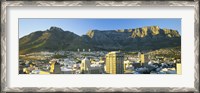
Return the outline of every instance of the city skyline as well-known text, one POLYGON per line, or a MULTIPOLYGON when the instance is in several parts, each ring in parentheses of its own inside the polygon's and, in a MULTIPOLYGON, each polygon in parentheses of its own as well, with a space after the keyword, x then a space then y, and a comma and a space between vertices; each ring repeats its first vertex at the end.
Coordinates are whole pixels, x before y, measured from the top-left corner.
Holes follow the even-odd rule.
POLYGON ((178 74, 182 74, 181 60, 178 58, 174 59, 174 57, 160 56, 154 56, 148 57, 153 54, 149 53, 132 52, 126 53, 128 52, 115 51, 105 52, 107 51, 95 52, 84 52, 60 51, 55 54, 52 52, 43 52, 33 53, 26 56, 21 55, 21 61, 19 61, 20 66, 19 67, 19 74, 178 74), (66 53, 71 55, 73 57, 66 57, 55 58, 56 56, 54 55, 65 55, 66 53), (83 55, 90 55, 90 57, 86 57, 83 55), (100 58, 98 54, 98 53, 102 54, 100 58), (76 60, 78 57, 79 61, 76 60))
POLYGON ((102 30, 109 30, 128 29, 137 28, 141 27, 150 26, 158 26, 161 28, 167 28, 175 30, 177 30, 180 34, 181 36, 181 19, 177 18, 154 18, 149 19, 149 18, 140 19, 120 18, 115 18, 117 19, 111 18, 91 18, 93 19, 85 18, 74 19, 70 18, 71 19, 65 18, 57 18, 53 19, 43 18, 33 18, 35 19, 27 18, 22 18, 24 19, 19 19, 19 36, 20 38, 31 33, 35 31, 43 31, 52 26, 60 27, 61 28, 66 31, 70 31, 80 36, 85 34, 90 30, 95 30, 93 29, 102 30))

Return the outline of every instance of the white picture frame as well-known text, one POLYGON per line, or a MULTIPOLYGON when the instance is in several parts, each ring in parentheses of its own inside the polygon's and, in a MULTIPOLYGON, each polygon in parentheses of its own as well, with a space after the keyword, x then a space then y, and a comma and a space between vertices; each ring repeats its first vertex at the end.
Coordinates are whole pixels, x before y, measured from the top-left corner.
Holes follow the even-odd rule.
MULTIPOLYGON (((1 12, 1 61, 1 86, 2 92, 60 92, 58 91, 67 92, 192 92, 199 92, 199 1, 191 1, 193 2, 185 1, 2 1, 1 12), (106 87, 101 86, 99 87, 91 86, 93 85, 88 86, 86 85, 81 87, 79 86, 65 86, 61 87, 58 85, 59 87, 40 86, 41 87, 35 86, 31 86, 26 87, 18 86, 10 86, 9 84, 13 83, 13 81, 8 81, 12 77, 8 77, 13 73, 9 73, 8 66, 11 65, 9 62, 12 56, 8 56, 13 52, 9 52, 11 48, 15 47, 13 46, 9 46, 9 34, 11 34, 10 29, 13 31, 10 27, 8 27, 11 21, 9 13, 11 13, 10 8, 15 7, 24 7, 24 9, 30 7, 48 7, 52 9, 56 9, 56 7, 75 7, 73 6, 84 7, 91 7, 89 8, 96 7, 116 7, 120 8, 121 7, 123 12, 123 7, 133 7, 137 8, 144 7, 159 7, 157 8, 168 7, 173 8, 177 7, 182 8, 193 7, 193 11, 194 13, 193 17, 189 18, 192 19, 194 23, 194 28, 192 27, 194 31, 194 42, 191 44, 194 44, 194 50, 190 50, 194 52, 194 53, 192 57, 194 57, 194 67, 192 67, 194 73, 190 75, 194 76, 192 83, 194 87, 173 87, 165 86, 161 84, 162 87, 151 87, 151 85, 145 86, 132 87, 124 86, 125 87, 121 86, 114 85, 110 87, 106 86, 106 87)), ((37 75, 29 77, 24 76, 26 77, 24 78, 29 78, 33 77, 37 78, 37 75)), ((16 32, 11 32, 17 34, 18 34, 17 29, 16 32)), ((31 11, 35 11, 34 9, 32 10, 28 10, 31 11)), ((51 75, 47 76, 51 78, 51 75)), ((19 12, 14 10, 13 10, 15 12, 19 12)), ((56 78, 52 78, 50 79, 54 79, 56 78)), ((131 82, 129 83, 133 83, 135 82, 131 82)), ((190 56, 192 55, 187 55, 190 56)), ((93 76, 96 77, 98 76, 93 76)), ((192 81, 187 81, 190 82, 192 81)))

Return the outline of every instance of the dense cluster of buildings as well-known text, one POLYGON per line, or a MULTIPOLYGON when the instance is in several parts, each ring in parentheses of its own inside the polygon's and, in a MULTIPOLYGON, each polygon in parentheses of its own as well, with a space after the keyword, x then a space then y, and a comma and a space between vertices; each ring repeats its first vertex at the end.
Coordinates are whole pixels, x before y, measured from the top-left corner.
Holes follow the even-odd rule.
POLYGON ((181 74, 181 63, 176 60, 169 62, 159 62, 160 58, 154 59, 152 60, 149 56, 144 53, 138 52, 137 55, 129 55, 119 51, 106 52, 101 51, 103 52, 95 51, 97 52, 92 52, 89 50, 86 52, 84 49, 82 53, 78 48, 78 52, 71 52, 69 51, 65 52, 63 51, 55 53, 42 52, 42 54, 37 54, 35 53, 27 55, 23 55, 24 58, 20 59, 19 73, 22 74, 181 74), (64 58, 53 58, 54 55, 68 55, 64 58), (43 59, 31 59, 24 59, 29 57, 33 57, 35 56, 43 59))

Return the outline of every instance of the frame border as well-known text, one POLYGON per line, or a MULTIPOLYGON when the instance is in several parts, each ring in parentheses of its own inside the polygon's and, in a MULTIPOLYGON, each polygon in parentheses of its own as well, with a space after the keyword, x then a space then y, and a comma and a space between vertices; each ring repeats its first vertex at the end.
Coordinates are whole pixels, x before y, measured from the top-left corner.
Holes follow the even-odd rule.
POLYGON ((199 93, 199 0, 191 1, 59 1, 61 2, 55 1, 5 1, 5 0, 1 2, 1 63, 1 92, 60 92, 58 91, 67 92, 192 92, 199 93), (193 6, 195 10, 194 19, 195 19, 194 26, 195 34, 194 38, 195 38, 194 44, 195 50, 194 49, 195 56, 194 79, 195 80, 194 84, 194 88, 180 87, 182 88, 172 87, 166 87, 162 88, 156 87, 147 87, 149 88, 141 87, 122 87, 118 88, 110 87, 65 87, 61 88, 47 87, 31 87, 27 88, 21 87, 17 87, 11 88, 7 87, 6 64, 7 55, 6 48, 7 50, 6 29, 6 15, 7 17, 6 11, 6 7, 10 6, 59 6, 91 6, 95 7, 102 6, 120 6, 118 7, 125 6, 138 6, 136 7, 143 6, 175 6, 179 7, 184 6, 193 6))

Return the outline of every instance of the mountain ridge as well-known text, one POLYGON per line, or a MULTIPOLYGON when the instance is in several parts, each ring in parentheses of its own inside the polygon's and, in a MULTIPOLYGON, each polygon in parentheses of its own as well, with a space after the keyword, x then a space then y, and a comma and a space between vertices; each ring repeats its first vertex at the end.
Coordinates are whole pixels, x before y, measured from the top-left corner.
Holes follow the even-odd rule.
POLYGON ((80 36, 74 33, 69 31, 65 31, 62 29, 58 27, 49 27, 51 28, 44 31, 37 31, 23 37, 19 39, 19 46, 20 54, 25 54, 30 52, 45 51, 49 51, 68 50, 72 50, 74 51, 78 49, 83 49, 83 48, 87 49, 98 50, 105 50, 109 51, 114 50, 126 50, 124 51, 134 50, 157 49, 167 47, 180 46, 181 44, 181 36, 178 31, 170 29, 161 29, 160 27, 156 26, 146 26, 146 27, 130 29, 112 30, 92 30, 88 31, 85 35, 80 36))

